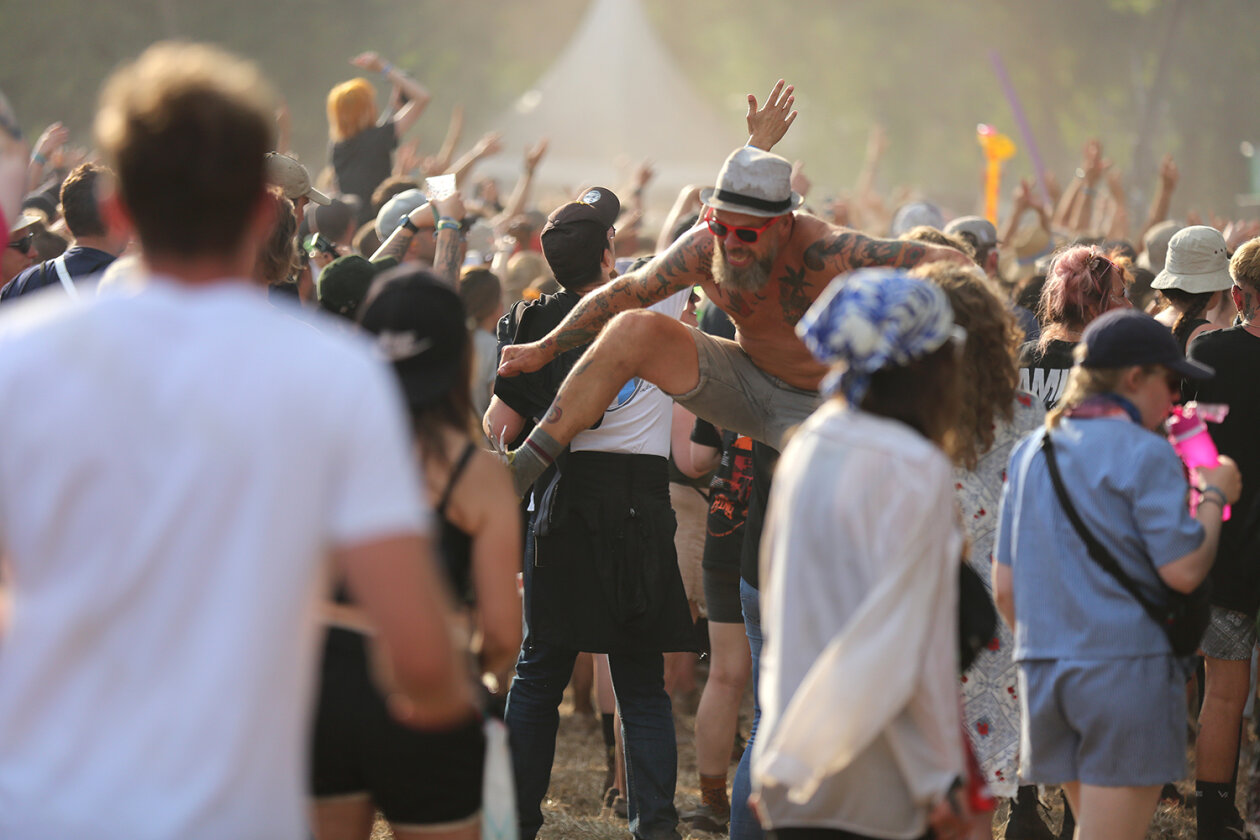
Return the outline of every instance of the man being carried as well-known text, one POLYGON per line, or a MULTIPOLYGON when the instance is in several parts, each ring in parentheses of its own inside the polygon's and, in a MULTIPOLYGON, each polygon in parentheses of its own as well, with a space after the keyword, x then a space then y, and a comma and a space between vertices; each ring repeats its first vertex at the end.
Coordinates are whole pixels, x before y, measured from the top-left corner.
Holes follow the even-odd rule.
POLYGON ((792 97, 780 99, 781 82, 762 111, 750 95, 750 144, 730 154, 719 173, 716 188, 702 190, 703 222, 638 271, 629 272, 582 299, 563 322, 540 341, 504 348, 498 373, 505 377, 537 370, 563 352, 598 338, 565 382, 545 418, 512 457, 517 490, 523 492, 578 432, 591 426, 626 382, 635 376, 656 385, 690 411, 718 426, 778 446, 786 429, 808 416, 818 404, 817 390, 825 369, 814 360, 794 333, 795 323, 834 277, 858 268, 877 265, 907 266, 937 259, 971 262, 959 251, 916 243, 875 239, 797 211, 804 199, 790 188, 791 163, 768 151, 786 131, 796 113, 786 115, 792 97), (712 301, 731 316, 738 329, 736 341, 714 338, 661 314, 640 310, 696 283, 702 286, 712 301))

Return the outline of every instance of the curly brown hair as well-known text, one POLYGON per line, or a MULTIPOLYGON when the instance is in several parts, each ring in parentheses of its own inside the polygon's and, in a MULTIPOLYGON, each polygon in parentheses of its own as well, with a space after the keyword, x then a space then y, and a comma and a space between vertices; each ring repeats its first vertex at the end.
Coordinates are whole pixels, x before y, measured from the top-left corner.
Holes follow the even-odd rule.
POLYGON ((1013 315, 991 289, 978 268, 963 267, 952 263, 937 262, 918 267, 911 273, 939 286, 945 293, 954 312, 955 322, 967 331, 962 367, 961 386, 962 405, 955 436, 955 462, 966 469, 974 470, 980 456, 992 446, 995 438, 995 421, 999 417, 1009 421, 1013 417, 1015 393, 1018 382, 1017 356, 1022 334, 1013 315))

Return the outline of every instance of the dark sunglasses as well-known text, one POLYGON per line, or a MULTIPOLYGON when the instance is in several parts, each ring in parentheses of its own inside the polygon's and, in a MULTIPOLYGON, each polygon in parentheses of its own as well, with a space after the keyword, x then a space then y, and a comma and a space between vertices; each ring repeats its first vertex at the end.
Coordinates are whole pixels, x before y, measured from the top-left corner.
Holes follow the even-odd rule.
POLYGON ((29 255, 32 247, 34 237, 34 233, 28 233, 20 238, 8 242, 7 247, 14 249, 25 255, 29 255))
POLYGON ((779 217, 772 217, 765 224, 759 227, 744 227, 727 225, 715 219, 712 208, 707 208, 703 217, 711 234, 717 238, 724 239, 733 232, 740 241, 750 244, 757 242, 761 234, 765 232, 779 217))

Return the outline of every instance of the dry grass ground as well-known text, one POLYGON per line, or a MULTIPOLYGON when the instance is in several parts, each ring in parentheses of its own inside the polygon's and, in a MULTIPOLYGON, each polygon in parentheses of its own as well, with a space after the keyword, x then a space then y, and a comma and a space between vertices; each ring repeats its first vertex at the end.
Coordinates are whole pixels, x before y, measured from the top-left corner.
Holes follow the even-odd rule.
MULTIPOLYGON (((574 714, 570 696, 567 692, 561 711, 560 728, 550 790, 543 807, 545 824, 539 836, 540 840, 623 840, 630 836, 625 821, 601 812, 599 800, 604 773, 603 744, 598 722, 574 714)), ((694 716, 676 713, 675 721, 678 744, 679 767, 676 803, 680 811, 694 807, 700 802, 693 741, 694 716)), ((1148 840, 1196 840, 1195 821, 1193 808, 1159 805, 1147 835, 1148 840)), ((1046 821, 1056 833, 1062 821, 1061 798, 1056 791, 1044 796, 1051 807, 1046 821)), ((702 832, 688 833, 685 825, 679 827, 685 840, 715 840, 719 835, 702 832)), ((1184 780, 1177 783, 1178 790, 1193 803, 1193 781, 1184 780)), ((378 822, 371 840, 386 840, 392 836, 383 823, 378 822)), ((746 734, 751 715, 751 703, 746 699, 744 712, 741 717, 741 732, 746 734)), ((1249 767, 1249 755, 1257 746, 1248 739, 1239 768, 1249 767)), ((999 838, 1005 818, 1005 805, 995 814, 994 825, 999 838)), ((1239 812, 1245 805, 1241 794, 1245 785, 1240 778, 1239 812)))

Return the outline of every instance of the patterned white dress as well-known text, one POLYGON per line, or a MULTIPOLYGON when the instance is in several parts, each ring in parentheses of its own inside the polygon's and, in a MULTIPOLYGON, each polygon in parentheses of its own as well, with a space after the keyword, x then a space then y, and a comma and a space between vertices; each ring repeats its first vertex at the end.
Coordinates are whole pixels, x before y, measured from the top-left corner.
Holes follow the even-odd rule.
MULTIPOLYGON (((963 717, 973 751, 984 773, 991 792, 996 796, 1014 797, 1018 784, 1017 770, 1020 735, 1020 717, 1017 690, 1017 669, 1011 657, 1013 642, 1010 630, 1000 618, 997 637, 977 658, 961 679, 964 702, 963 717)), ((993 446, 981 456, 974 471, 955 468, 955 488, 971 547, 969 561, 987 587, 991 587, 991 564, 998 523, 998 509, 1011 450, 1016 441, 1043 424, 1045 411, 1041 402, 1025 392, 1017 392, 1012 420, 997 420, 993 446)))

